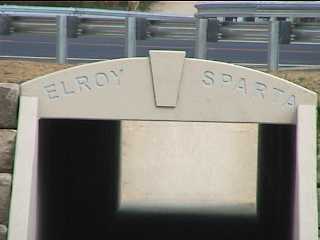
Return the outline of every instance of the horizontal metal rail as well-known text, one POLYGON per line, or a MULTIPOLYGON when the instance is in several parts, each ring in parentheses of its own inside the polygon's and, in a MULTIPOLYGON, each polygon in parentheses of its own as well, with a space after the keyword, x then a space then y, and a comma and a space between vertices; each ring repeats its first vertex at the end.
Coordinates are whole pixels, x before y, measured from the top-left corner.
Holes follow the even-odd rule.
MULTIPOLYGON (((218 36, 218 40, 237 41, 246 41, 267 42, 269 35, 269 22, 224 22, 220 24, 218 36)), ((146 30, 148 38, 180 39, 191 40, 195 39, 196 29, 196 25, 195 20, 186 22, 163 20, 150 20, 146 30)), ((85 35, 100 35, 120 37, 124 37, 126 29, 125 18, 121 19, 99 18, 87 18, 79 17, 79 22, 77 26, 76 32, 78 36, 85 35)), ((17 16, 11 17, 10 24, 10 33, 24 33, 47 34, 56 34, 56 17, 26 17, 17 16)), ((320 22, 318 23, 295 23, 291 24, 291 41, 297 43, 301 42, 320 43, 320 22)))
POLYGON ((267 42, 269 37, 269 26, 268 22, 257 23, 253 22, 232 22, 228 23, 226 22, 220 27, 221 37, 221 39, 228 40, 235 40, 252 41, 256 41, 267 42))
POLYGON ((320 3, 315 1, 292 2, 286 1, 269 1, 271 2, 263 1, 214 1, 216 2, 201 3, 194 5, 198 10, 197 17, 204 18, 224 16, 241 17, 299 17, 297 18, 306 17, 320 17, 320 3))
MULTIPOLYGON (((184 39, 194 39, 196 30, 195 21, 184 22, 175 20, 150 20, 146 29, 147 35, 150 38, 161 38, 184 39)), ((100 18, 90 18, 78 17, 79 20, 76 31, 77 35, 102 35, 109 36, 124 37, 126 32, 126 27, 125 18, 120 19, 100 18)), ((55 16, 49 17, 34 17, 16 16, 10 18, 10 34, 19 33, 51 34, 56 34, 56 20, 55 16)))
POLYGON ((320 43, 320 23, 296 23, 292 29, 292 41, 297 42, 305 42, 316 43, 320 43))
POLYGON ((98 17, 107 18, 119 18, 136 17, 145 18, 151 20, 182 20, 187 21, 193 19, 193 16, 182 16, 171 14, 165 14, 151 13, 131 11, 123 11, 107 10, 84 8, 76 8, 68 7, 70 8, 56 7, 42 7, 24 6, 4 5, 0 5, 0 14, 5 14, 11 16, 28 16, 47 17, 51 16, 54 17, 58 15, 63 15, 76 16, 90 18, 100 18, 98 17))
MULTIPOLYGON (((179 39, 194 40, 196 33, 196 19, 191 16, 179 16, 167 14, 162 14, 138 12, 118 11, 103 10, 79 8, 57 8, 1 5, 0 8, 0 16, 7 16, 10 20, 10 33, 23 33, 52 34, 56 34, 56 15, 65 15, 78 18, 79 21, 74 30, 74 36, 83 35, 89 35, 93 34, 120 37, 125 37, 126 30, 125 19, 131 17, 143 18, 147 20, 146 36, 150 38, 179 39)), ((244 41, 267 42, 269 38, 269 24, 267 20, 263 22, 220 22, 217 38, 220 41, 244 41)), ((276 4, 265 4, 250 2, 245 4, 240 2, 235 3, 217 2, 219 3, 197 4, 199 11, 198 15, 202 17, 215 15, 220 15, 219 11, 225 10, 227 6, 229 11, 223 13, 224 17, 226 15, 236 14, 236 11, 248 14, 249 11, 254 12, 258 9, 272 9, 269 11, 275 11, 276 4)), ((301 42, 320 43, 320 22, 316 23, 291 23, 290 40, 296 43, 301 42)), ((288 4, 284 3, 281 9, 298 9, 296 5, 288 4)), ((304 4, 306 12, 316 6, 320 8, 320 4, 304 4)), ((302 4, 298 4, 301 8, 302 4)))

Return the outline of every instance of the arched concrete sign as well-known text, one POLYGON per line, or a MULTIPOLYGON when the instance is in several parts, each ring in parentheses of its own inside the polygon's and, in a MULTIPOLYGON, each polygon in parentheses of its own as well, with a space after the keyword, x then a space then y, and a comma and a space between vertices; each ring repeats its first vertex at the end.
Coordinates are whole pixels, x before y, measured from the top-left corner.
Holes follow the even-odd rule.
POLYGON ((298 105, 315 105, 317 101, 316 94, 299 86, 268 74, 238 66, 219 62, 185 58, 185 52, 172 52, 150 51, 150 58, 134 58, 100 62, 72 68, 35 79, 22 85, 22 96, 35 97, 39 98, 39 118, 73 118, 153 120, 201 121, 242 122, 277 123, 296 123, 296 110, 298 105))
POLYGON ((38 206, 36 189, 38 161, 38 119, 91 119, 114 120, 150 120, 216 122, 241 122, 262 124, 262 142, 266 147, 261 147, 261 154, 282 161, 283 156, 294 164, 293 230, 292 234, 296 240, 318 239, 317 220, 316 167, 316 113, 317 97, 315 93, 282 79, 255 70, 220 62, 185 58, 185 52, 163 51, 150 51, 150 57, 121 59, 88 64, 53 73, 22 84, 20 103, 18 133, 8 240, 36 239, 38 206), (269 124, 290 126, 289 131, 281 129, 268 128, 269 124), (287 149, 276 150, 282 142, 288 143, 288 153, 278 154, 277 150, 285 153, 287 149))

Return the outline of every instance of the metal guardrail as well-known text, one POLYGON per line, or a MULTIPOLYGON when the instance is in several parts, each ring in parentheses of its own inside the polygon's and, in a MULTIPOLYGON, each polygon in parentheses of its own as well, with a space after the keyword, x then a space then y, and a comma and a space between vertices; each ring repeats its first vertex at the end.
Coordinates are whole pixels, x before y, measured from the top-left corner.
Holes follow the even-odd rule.
MULTIPOLYGON (((79 8, 58 8, 38 7, 0 6, 0 34, 28 33, 43 34, 55 34, 65 40, 57 39, 57 45, 67 43, 67 37, 76 37, 86 35, 102 35, 112 37, 126 38, 126 51, 131 57, 135 55, 136 40, 151 39, 179 39, 195 41, 195 57, 206 58, 206 48, 207 42, 228 41, 250 41, 288 44, 289 43, 320 43, 320 23, 306 23, 295 21, 292 17, 320 16, 320 3, 294 4, 284 3, 280 4, 255 2, 218 2, 200 4, 196 5, 198 12, 195 18, 191 16, 179 16, 167 14, 103 10, 79 8), (246 16, 261 17, 269 17, 272 21, 240 22, 217 21, 221 17, 231 16, 240 17, 246 16), (279 21, 273 16, 277 13, 284 17, 291 17, 290 21, 279 21), (275 36, 280 41, 273 41, 275 36)), ((269 52, 269 66, 271 70, 277 70, 277 65, 278 52, 270 53, 279 47, 272 45, 269 52)), ((59 62, 65 62, 61 56, 57 55, 59 62)), ((61 49, 56 53, 67 56, 61 49)))
POLYGON ((318 23, 295 23, 293 28, 292 29, 292 42, 297 42, 297 43, 301 42, 320 43, 320 22, 318 23))
POLYGON ((221 24, 220 30, 221 34, 221 39, 228 40, 250 41, 253 41, 268 42, 269 34, 269 23, 267 22, 257 22, 259 23, 253 22, 226 22, 221 24))
MULTIPOLYGON (((224 22, 219 24, 218 41, 245 41, 268 42, 269 34, 269 22, 224 22)), ((195 40, 196 28, 195 20, 187 22, 158 20, 148 21, 147 34, 148 38, 180 39, 195 40)), ((120 37, 124 37, 126 29, 125 22, 125 18, 121 19, 103 19, 85 18, 79 17, 79 21, 76 32, 77 36, 88 35, 99 35, 120 37)), ((48 34, 56 34, 56 21, 55 17, 47 18, 42 17, 40 22, 38 17, 19 17, 11 17, 10 33, 25 33, 48 34)), ((291 43, 307 42, 320 44, 320 23, 293 23, 291 26, 291 32, 290 37, 291 43)))
POLYGON ((106 10, 86 8, 76 8, 68 7, 70 8, 62 7, 40 7, 24 6, 4 5, 0 5, 0 14, 5 14, 9 16, 23 16, 46 17, 54 17, 58 15, 79 16, 77 17, 92 18, 120 18, 135 17, 144 18, 150 20, 191 20, 195 17, 191 16, 182 16, 171 14, 165 14, 151 13, 131 11, 122 11, 106 10))
MULTIPOLYGON (((108 18, 108 15, 104 18, 92 18, 77 16, 78 21, 74 24, 76 36, 89 35, 98 35, 124 37, 125 36, 126 28, 125 22, 126 18, 108 18)), ((194 39, 195 33, 196 32, 195 19, 191 19, 187 21, 175 20, 147 20, 147 25, 145 30, 148 38, 189 39, 194 39)), ((10 19, 10 34, 17 33, 25 33, 48 34, 56 34, 56 17, 51 17, 17 16, 12 16, 10 19)))
MULTIPOLYGON (((148 26, 147 25, 146 33, 148 38, 157 38, 180 39, 194 39, 196 29, 195 28, 195 22, 186 23, 178 21, 151 20, 147 22, 148 26)), ((77 25, 76 34, 77 36, 90 35, 99 35, 121 37, 125 37, 126 27, 125 22, 126 18, 120 19, 104 19, 84 18, 80 17, 77 25)), ((10 25, 10 34, 19 33, 26 33, 49 34, 56 34, 56 18, 41 18, 40 22, 38 17, 12 17, 10 25)))
MULTIPOLYGON (((220 22, 219 24, 218 41, 245 41, 268 42, 269 34, 269 22, 220 22)), ((148 38, 180 39, 191 40, 195 40, 196 28, 196 21, 194 19, 189 21, 167 20, 149 20, 146 32, 148 38)), ((87 18, 79 17, 79 22, 77 23, 76 36, 89 35, 99 35, 120 37, 124 37, 126 29, 125 22, 125 18, 119 18, 115 19, 111 18, 87 18)), ((56 21, 55 17, 41 17, 39 22, 39 17, 22 16, 11 17, 10 29, 10 33, 25 33, 48 34, 56 34, 56 21)), ((300 23, 291 23, 291 32, 290 37, 291 43, 307 42, 320 44, 320 23, 300 23)))
POLYGON ((320 6, 319 2, 313 1, 294 2, 284 1, 269 1, 271 2, 263 1, 214 1, 216 2, 201 3, 194 5, 198 10, 196 17, 202 18, 217 17, 221 16, 244 17, 295 17, 299 18, 312 17, 320 17, 320 6))
MULTIPOLYGON (((163 15, 161 20, 158 15, 154 16, 149 14, 147 19, 148 21, 146 32, 148 38, 187 39, 194 40, 196 32, 196 21, 194 18, 184 17, 180 18, 172 16, 165 20, 163 15)), ((269 22, 219 22, 218 41, 245 41, 268 42, 269 34, 269 22)), ((6 16, 10 16, 10 33, 19 33, 56 34, 56 16, 53 15, 44 17, 44 13, 38 15, 39 13, 28 13, 28 16, 20 16, 21 10, 14 14, 10 10, 9 15, 4 8, 0 7, 1 12, 6 16)), ((108 16, 96 18, 87 16, 85 17, 73 14, 67 16, 76 16, 79 20, 76 31, 76 35, 89 35, 94 34, 99 35, 125 37, 125 17, 116 17, 108 16)), ((290 38, 292 42, 297 43, 301 42, 320 43, 320 23, 303 23, 292 23, 290 27, 291 31, 290 38)), ((142 14, 136 14, 138 17, 142 14)))
POLYGON ((320 18, 320 2, 310 1, 298 2, 270 1, 272 2, 260 1, 218 1, 214 2, 211 2, 196 4, 197 11, 196 17, 202 19, 218 18, 227 16, 232 17, 239 17, 266 18, 270 20, 265 24, 257 25, 257 23, 231 24, 231 28, 226 27, 224 30, 224 35, 231 38, 233 40, 239 39, 244 40, 258 39, 262 41, 268 41, 268 62, 269 70, 276 71, 279 65, 279 44, 287 44, 291 42, 297 43, 302 42, 320 43, 319 39, 320 33, 320 22, 308 23, 296 22, 295 19, 304 18, 320 18))

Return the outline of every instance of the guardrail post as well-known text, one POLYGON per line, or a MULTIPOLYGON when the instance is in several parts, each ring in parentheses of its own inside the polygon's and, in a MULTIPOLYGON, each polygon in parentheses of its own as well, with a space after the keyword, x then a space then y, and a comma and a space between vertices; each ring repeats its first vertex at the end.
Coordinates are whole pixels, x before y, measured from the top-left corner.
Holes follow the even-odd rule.
POLYGON ((207 55, 207 33, 208 19, 197 18, 197 31, 195 45, 195 58, 204 59, 206 59, 207 55))
POLYGON ((273 17, 270 21, 270 28, 268 52, 268 67, 269 71, 276 71, 278 70, 279 60, 279 41, 280 25, 278 20, 274 18, 273 17))
POLYGON ((80 19, 76 16, 67 16, 67 37, 70 38, 77 38, 78 36, 78 29, 80 21, 80 19))
POLYGON ((11 18, 8 16, 4 15, 0 15, 0 35, 9 35, 10 33, 11 18))
POLYGON ((129 57, 135 57, 136 55, 136 19, 137 18, 129 16, 131 17, 127 17, 126 21, 127 31, 126 41, 125 48, 126 56, 129 57))
POLYGON ((279 24, 279 35, 280 33, 279 39, 279 43, 282 44, 290 44, 291 40, 292 28, 292 23, 288 21, 280 21, 279 24))
POLYGON ((148 27, 148 20, 146 18, 136 17, 136 40, 143 40, 147 39, 148 35, 148 31, 147 33, 148 27))
POLYGON ((287 21, 293 24, 295 23, 295 20, 296 18, 292 16, 290 17, 289 18, 288 16, 287 21))
POLYGON ((56 47, 56 59, 57 63, 61 64, 65 64, 67 59, 67 16, 65 15, 61 15, 56 17, 57 32, 56 47))
POLYGON ((219 22, 217 18, 210 18, 208 19, 207 28, 207 42, 218 42, 219 38, 219 22))

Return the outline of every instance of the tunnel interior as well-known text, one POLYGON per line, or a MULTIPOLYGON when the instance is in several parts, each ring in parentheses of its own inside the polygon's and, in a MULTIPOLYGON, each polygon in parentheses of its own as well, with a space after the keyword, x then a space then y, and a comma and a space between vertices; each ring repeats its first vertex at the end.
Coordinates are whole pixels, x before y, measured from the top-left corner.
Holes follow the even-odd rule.
POLYGON ((174 213, 122 212, 117 211, 119 199, 120 129, 120 121, 107 120, 39 119, 38 182, 38 204, 39 210, 38 239, 54 240, 85 239, 116 239, 120 236, 129 234, 134 239, 148 236, 154 239, 161 239, 176 236, 189 239, 199 239, 205 234, 209 234, 216 239, 269 239, 280 240, 291 239, 294 160, 295 138, 295 127, 290 125, 259 125, 259 149, 257 154, 258 166, 257 200, 258 216, 253 217, 246 215, 202 215, 174 213))

